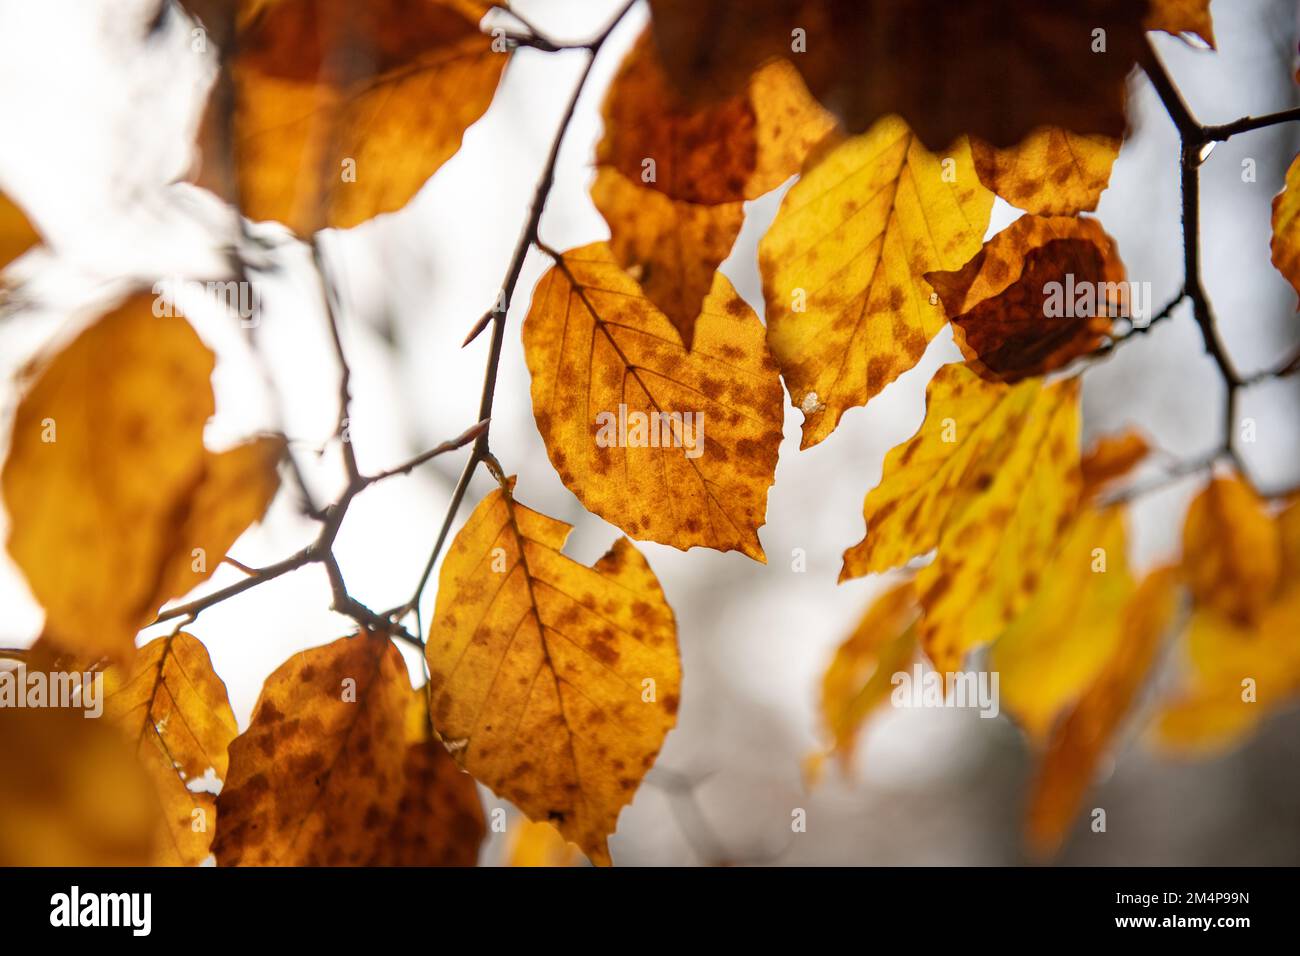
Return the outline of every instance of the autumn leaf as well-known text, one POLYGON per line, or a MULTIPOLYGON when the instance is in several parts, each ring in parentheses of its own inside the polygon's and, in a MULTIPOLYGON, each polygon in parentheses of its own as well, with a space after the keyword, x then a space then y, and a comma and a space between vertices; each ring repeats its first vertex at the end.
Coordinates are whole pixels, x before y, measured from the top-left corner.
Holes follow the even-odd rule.
POLYGON ((1194 34, 1212 49, 1216 47, 1209 0, 1150 0, 1150 9, 1144 23, 1145 29, 1163 31, 1175 35, 1194 34))
POLYGON ((1000 674, 1002 705, 1036 743, 1045 742, 1059 713, 1073 705, 1111 659, 1123 634, 1123 613, 1133 596, 1134 586, 1127 564, 1123 508, 1085 508, 1075 520, 1029 601, 992 647, 990 669, 1000 674))
POLYGON ((1184 529, 1183 571, 1192 591, 1194 605, 1186 640, 1187 674, 1156 721, 1156 738, 1165 749, 1185 753, 1206 753, 1235 744, 1267 717, 1291 703, 1300 691, 1300 646, 1296 641, 1296 623, 1300 618, 1300 503, 1293 501, 1274 519, 1244 483, 1235 476, 1214 480, 1191 505, 1184 529))
POLYGON ((1081 458, 1080 467, 1084 499, 1090 499, 1108 490, 1113 483, 1125 477, 1145 459, 1150 451, 1150 444, 1138 430, 1129 429, 1124 432, 1103 436, 1094 443, 1081 458))
POLYGON ((884 592, 871 604, 851 634, 839 647, 823 678, 822 689, 822 718, 831 735, 834 753, 838 754, 843 770, 847 773, 851 767, 858 734, 867 720, 891 696, 892 676, 907 667, 916 652, 915 623, 919 613, 913 582, 909 578, 884 592))
POLYGON ((1076 132, 1121 136, 1125 130, 1124 91, 1126 76, 1141 51, 1144 4, 1123 0, 1081 0, 1069 3, 1043 3, 1038 0, 986 0, 980 3, 932 0, 902 4, 889 0, 774 0, 757 6, 724 0, 651 0, 654 30, 667 72, 684 94, 700 100, 739 90, 757 65, 785 56, 799 69, 812 93, 843 120, 849 132, 862 132, 887 114, 900 114, 930 149, 944 149, 963 133, 978 136, 996 146, 1011 146, 1037 127, 1053 125, 1076 132))
POLYGON ((914 364, 946 320, 923 277, 927 272, 958 269, 980 250, 994 196, 977 182, 968 145, 963 141, 943 158, 929 153, 901 120, 886 117, 864 135, 825 145, 810 159, 799 181, 788 191, 772 226, 759 245, 770 347, 795 406, 804 412, 802 448, 813 446, 829 435, 847 409, 862 405, 914 364))
POLYGON ((478 21, 456 0, 374 0, 361 6, 346 0, 275 0, 243 13, 239 18, 231 56, 225 60, 234 82, 230 104, 214 100, 200 136, 204 163, 198 182, 238 205, 253 220, 278 220, 303 236, 325 227, 346 228, 402 207, 459 148, 466 129, 487 110, 508 57, 492 50, 493 38, 478 31, 478 21))
POLYGON ((967 650, 995 639, 1038 589, 1040 577, 1074 516, 1079 493, 1079 384, 1076 378, 1048 385, 1032 378, 1013 386, 989 383, 960 363, 941 367, 927 389, 926 417, 915 437, 886 454, 881 482, 865 498, 866 537, 845 552, 840 581, 896 567, 936 549, 936 559, 917 574, 916 587, 924 613, 919 626, 919 642, 939 672, 956 671, 967 650))
POLYGON ((535 419, 558 475, 586 508, 634 537, 686 549, 696 546, 739 551, 759 561, 766 560, 756 530, 765 522, 767 490, 772 485, 782 431, 783 410, 778 373, 765 347, 763 325, 720 273, 696 323, 694 347, 687 353, 668 318, 646 299, 640 287, 621 269, 604 243, 565 252, 538 284, 522 331, 535 419))
POLYGON ((230 744, 229 776, 217 801, 219 825, 212 849, 220 865, 354 865, 366 863, 376 852, 376 836, 389 831, 402 794, 407 750, 406 724, 411 688, 402 656, 386 636, 363 633, 294 655, 267 678, 248 729, 230 744))
POLYGON ((366 862, 368 866, 475 866, 486 830, 482 808, 473 778, 461 770, 431 729, 426 688, 411 693, 407 707, 402 791, 387 834, 376 842, 375 851, 366 862))
POLYGON ((40 238, 20 208, 0 192, 0 271, 39 242, 40 238))
POLYGON ((977 139, 971 144, 976 172, 984 185, 1012 205, 1032 214, 1043 216, 1068 216, 1095 209, 1101 194, 1108 185, 1112 166, 1120 147, 1118 138, 1093 134, 1078 134, 1055 127, 1043 127, 1033 131, 1022 142, 999 150, 977 139))
POLYGON ((694 323, 711 288, 713 272, 728 255, 744 220, 743 202, 766 193, 798 172, 810 149, 833 129, 834 121, 808 94, 798 73, 788 63, 777 61, 759 69, 740 92, 710 104, 693 104, 682 98, 664 75, 651 34, 646 31, 628 53, 608 91, 604 105, 605 134, 597 148, 597 176, 591 196, 611 228, 610 246, 619 262, 640 282, 646 295, 677 326, 688 349, 692 344, 694 323))
POLYGON ((1099 347, 1112 327, 1111 316, 1132 313, 1135 308, 1115 243, 1094 219, 1025 216, 995 235, 971 260, 955 271, 925 273, 925 279, 933 287, 953 325, 955 339, 972 368, 989 379, 1013 382, 1050 372, 1099 347))
POLYGON ((1300 155, 1297 156, 1287 169, 1284 189, 1272 201, 1272 217, 1271 262, 1300 294, 1300 155))
POLYGON ((203 447, 203 427, 215 408, 210 378, 215 358, 183 318, 153 315, 151 296, 140 293, 94 323, 39 369, 16 414, 10 451, 0 478, 0 490, 11 518, 7 548, 46 614, 45 636, 54 646, 83 658, 111 657, 123 663, 131 654, 136 633, 149 622, 162 602, 178 595, 211 576, 236 537, 261 515, 277 486, 275 467, 282 440, 268 438, 216 455, 203 447))
POLYGON ((459 764, 480 782, 516 805, 532 820, 551 822, 597 864, 610 864, 606 840, 676 720, 681 680, 674 616, 649 565, 625 537, 589 569, 560 553, 571 526, 519 505, 505 488, 492 492, 477 507, 452 544, 441 569, 435 615, 426 647, 433 725, 459 764))
POLYGON ((206 648, 190 634, 180 632, 154 640, 137 651, 129 667, 109 667, 104 673, 104 716, 127 740, 153 784, 161 814, 152 864, 170 866, 195 866, 208 856, 216 825, 216 790, 226 778, 228 762, 227 749, 238 731, 228 700, 225 685, 213 670, 206 648))
POLYGON ((1148 574, 1122 611, 1121 634, 1097 675, 1053 731, 1032 786, 1026 822, 1026 834, 1031 849, 1040 856, 1056 851, 1094 778, 1099 761, 1112 748, 1117 731, 1121 728, 1148 676, 1164 636, 1172 622, 1177 603, 1177 575, 1169 568, 1148 574))
POLYGON ((514 825, 515 835, 510 847, 508 866, 535 868, 540 867, 557 868, 582 866, 586 863, 578 848, 566 840, 554 827, 547 823, 523 820, 514 825))
POLYGON ((1197 606, 1212 609, 1228 619, 1246 624, 1253 623, 1275 592, 1281 571, 1282 549, 1279 525, 1271 518, 1264 504, 1244 481, 1234 476, 1213 479, 1190 505, 1184 523, 1182 568, 1197 606))
POLYGON ((0 866, 144 866, 152 859, 158 812, 149 783, 118 734, 101 721, 85 718, 81 709, 0 707, 0 866))

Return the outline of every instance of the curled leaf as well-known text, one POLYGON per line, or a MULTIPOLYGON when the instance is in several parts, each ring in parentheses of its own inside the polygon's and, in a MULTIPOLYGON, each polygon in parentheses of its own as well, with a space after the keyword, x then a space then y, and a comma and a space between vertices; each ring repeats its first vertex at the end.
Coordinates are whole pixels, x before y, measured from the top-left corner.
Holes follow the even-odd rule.
POLYGON ((632 543, 623 537, 590 569, 560 553, 571 526, 519 505, 505 488, 491 492, 478 506, 452 544, 441 569, 435 615, 426 648, 433 725, 461 767, 499 795, 514 802, 531 820, 550 822, 598 864, 610 863, 606 840, 676 721, 681 679, 674 616, 651 569, 632 543))

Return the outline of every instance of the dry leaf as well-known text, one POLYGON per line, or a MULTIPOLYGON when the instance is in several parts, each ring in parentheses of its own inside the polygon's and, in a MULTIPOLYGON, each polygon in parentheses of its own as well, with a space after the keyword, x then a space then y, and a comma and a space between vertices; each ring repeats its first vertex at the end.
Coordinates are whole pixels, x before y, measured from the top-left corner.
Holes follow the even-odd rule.
POLYGON ((39 242, 40 238, 20 208, 0 192, 0 271, 39 242))
POLYGON ((1053 733, 1032 788, 1025 830, 1030 847, 1041 856, 1055 851, 1067 831, 1094 776, 1099 761, 1109 749, 1147 677, 1163 637, 1170 626, 1176 608, 1177 576, 1169 569, 1161 569, 1145 578, 1123 612, 1122 635, 1099 673, 1053 733))
POLYGON ((583 866, 585 861, 581 851, 573 844, 569 842, 550 824, 523 819, 514 824, 515 836, 509 851, 508 865, 512 867, 537 867, 558 868, 583 866))
POLYGON ((1210 8, 1210 0, 1150 0, 1150 9, 1144 23, 1145 29, 1165 31, 1174 35, 1191 34, 1195 35, 1211 48, 1216 47, 1210 8))
POLYGON ((1056 556, 1043 572, 1041 583, 1020 615, 1010 624, 992 648, 990 670, 1000 673, 1001 703, 1035 742, 1045 743, 1058 715, 1076 702, 1110 660, 1122 635, 1124 609, 1133 597, 1134 585, 1127 567, 1123 508, 1083 509, 1065 537, 1056 556))
POLYGON ((823 678, 822 689, 822 717, 832 737, 834 753, 838 754, 842 769, 847 773, 851 768, 858 735, 867 720, 889 697, 893 688, 891 676, 907 667, 914 655, 916 645, 914 625, 919 613, 914 586, 910 578, 878 596, 860 620, 854 631, 839 647, 823 678))
POLYGON ((610 863, 606 840, 675 723, 681 688, 675 618, 651 569, 632 543, 623 537, 590 569, 560 553, 571 526, 517 504, 508 490, 496 489, 480 503, 452 544, 441 569, 435 616, 426 647, 433 725, 459 764, 480 782, 519 807, 531 820, 551 822, 597 864, 610 863))
POLYGON ((1014 144, 1036 127, 1055 125, 1077 132, 1123 135, 1125 79, 1141 51, 1144 4, 1125 0, 1078 0, 1068 3, 1044 3, 1039 0, 930 0, 901 4, 893 0, 774 0, 758 5, 725 0, 651 0, 654 30, 667 72, 683 92, 699 100, 739 90, 755 67, 775 57, 788 57, 800 71, 813 94, 855 133, 866 129, 886 114, 901 114, 930 149, 943 149, 962 133, 978 136, 999 147, 1014 144))
POLYGON ((152 862, 156 866, 194 866, 206 859, 217 826, 215 793, 227 775, 227 749, 238 731, 228 700, 225 685, 213 670, 206 648, 190 634, 179 632, 168 637, 155 639, 137 651, 129 668, 110 667, 104 674, 105 686, 104 717, 122 733, 152 780, 162 814, 152 862))
POLYGON ((994 196, 980 185, 965 141, 943 157, 928 153, 903 122, 893 117, 879 121, 867 134, 825 146, 810 159, 800 180, 786 194, 775 221, 759 246, 770 346, 795 406, 804 411, 803 447, 810 447, 829 435, 847 409, 861 405, 914 365, 945 320, 923 277, 926 272, 958 269, 980 250, 994 196))
POLYGON ((453 0, 375 0, 359 5, 347 0, 277 0, 242 12, 227 67, 233 78, 233 97, 225 117, 219 100, 213 101, 201 135, 203 167, 199 182, 236 204, 252 220, 278 220, 303 236, 325 227, 346 228, 402 207, 459 148, 466 129, 487 110, 508 57, 492 50, 493 37, 479 32, 478 21, 453 0))
POLYGON ((926 273, 925 279, 934 288, 954 326, 954 337, 971 367, 987 378, 1009 382, 1046 374, 1099 347, 1111 329, 1113 316, 1133 314, 1143 304, 1134 302, 1115 243, 1094 219, 1047 218, 1025 215, 994 236, 970 261, 956 271, 926 273))
POLYGON ((1079 493, 1079 382, 1075 378, 1046 386, 1036 379, 1009 386, 986 382, 962 364, 941 367, 928 387, 926 418, 915 437, 887 453, 881 483, 867 495, 863 507, 868 531, 862 542, 846 551, 840 581, 894 568, 937 548, 937 558, 917 574, 916 585, 924 613, 919 626, 920 643, 939 672, 957 671, 966 651, 996 638, 1039 587, 1039 575, 1051 558, 1074 515, 1079 493))
POLYGON ((1101 437, 1083 455, 1080 466, 1084 499, 1091 499, 1108 490, 1113 483, 1125 477, 1145 459, 1150 451, 1150 445, 1140 432, 1131 429, 1124 432, 1101 437))
POLYGON ((1300 217, 1300 155, 1296 156, 1287 170, 1284 189, 1272 201, 1272 217, 1271 262, 1300 294, 1300 217))
POLYGON ((606 245, 595 244, 566 252, 538 284, 523 332, 535 418, 551 460, 563 482, 588 509, 634 537, 686 549, 697 546, 740 551, 757 560, 765 560, 756 530, 765 522, 767 492, 773 479, 782 431, 783 408, 778 373, 766 349, 762 324, 722 274, 715 274, 714 285, 696 324, 694 347, 687 353, 669 320, 645 298, 639 286, 617 264, 606 245))
POLYGON ((1009 203, 1032 214, 1044 216, 1068 216, 1095 209, 1101 194, 1108 185, 1112 166, 1120 147, 1120 140, 1108 136, 1074 133, 1055 127, 1044 127, 1034 131, 1018 144, 999 150, 979 140, 972 140, 972 152, 977 173, 982 183, 1009 203))
POLYGON ((1189 507, 1184 525, 1182 569, 1197 605, 1212 609, 1232 621, 1250 625, 1272 597, 1279 582, 1282 554, 1279 526, 1268 513, 1264 503, 1246 483, 1236 476, 1213 479, 1189 507))
POLYGON ((403 791, 407 712, 412 691, 402 656, 387 637, 364 633, 294 655, 267 678, 248 729, 231 743, 229 777, 218 799, 219 828, 212 849, 220 865, 356 865, 368 862, 375 853, 378 835, 389 831, 403 791))

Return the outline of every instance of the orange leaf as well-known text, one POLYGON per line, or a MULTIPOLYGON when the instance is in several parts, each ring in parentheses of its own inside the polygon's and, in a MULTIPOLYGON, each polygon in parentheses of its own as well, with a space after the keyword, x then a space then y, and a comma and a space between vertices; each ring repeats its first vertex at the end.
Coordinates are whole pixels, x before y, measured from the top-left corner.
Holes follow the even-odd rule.
POLYGON ((715 274, 713 288, 696 325, 694 347, 687 353, 671 324, 618 265, 606 245, 596 244, 566 252, 540 281, 522 331, 535 417, 551 460, 564 483, 588 509, 635 537, 686 549, 697 546, 739 551, 759 561, 765 560, 757 531, 765 520, 767 492, 773 479, 782 431, 783 408, 778 373, 766 349, 762 324, 722 274, 715 274))
POLYGON ((20 208, 5 196, 0 193, 0 270, 39 242, 40 238, 20 208))
POLYGON ((1210 0, 1150 0, 1150 8, 1144 24, 1146 29, 1163 31, 1176 35, 1194 34, 1212 49, 1216 47, 1210 8, 1210 0))
POLYGON ((1253 490, 1237 476, 1213 479, 1189 507, 1184 525, 1182 569, 1197 604, 1214 610, 1230 620, 1246 624, 1252 623, 1273 596, 1280 578, 1282 552, 1279 528, 1253 490))
POLYGON ((1083 455, 1080 465, 1084 499, 1093 498, 1109 488, 1112 483, 1126 476, 1146 458, 1150 450, 1149 444, 1143 435, 1134 429, 1120 433, 1103 436, 1083 455))
POLYGON ((509 490, 497 489, 480 503, 452 544, 441 569, 436 609, 426 648, 433 725, 459 764, 480 782, 519 807, 531 820, 551 822, 597 864, 610 863, 606 840, 676 721, 681 679, 674 616, 651 569, 632 543, 623 537, 590 569, 560 553, 571 526, 518 505, 509 490))
POLYGON ((1099 346, 1112 326, 1110 316, 1134 313, 1140 304, 1133 301, 1115 243, 1093 219, 1035 217, 1025 215, 997 234, 961 270, 926 273, 925 278, 934 288, 954 326, 955 339, 973 368, 988 379, 1013 382, 1052 371, 1099 346))
POLYGON ((1112 166, 1120 147, 1119 139, 1102 135, 1078 134, 1055 127, 1043 127, 1036 130, 1015 146, 997 149, 979 140, 971 141, 976 170, 982 183, 1009 203, 1032 214, 1047 216, 1067 216, 1095 209, 1101 194, 1108 185, 1112 166))
POLYGON ((1300 292, 1300 155, 1297 155, 1287 170, 1284 189, 1272 201, 1272 220, 1271 261, 1297 292, 1300 292))

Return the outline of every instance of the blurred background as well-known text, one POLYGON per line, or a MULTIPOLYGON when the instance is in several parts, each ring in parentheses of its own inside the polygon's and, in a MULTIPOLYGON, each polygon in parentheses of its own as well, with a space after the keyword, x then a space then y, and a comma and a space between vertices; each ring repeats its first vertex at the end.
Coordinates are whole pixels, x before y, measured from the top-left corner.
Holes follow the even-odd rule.
MULTIPOLYGON (((842 551, 862 538, 862 497, 879 479, 884 455, 920 425, 924 384, 939 365, 961 357, 945 331, 919 364, 812 450, 798 451, 800 415, 791 407, 762 539, 767 566, 737 555, 641 544, 677 615, 684 675, 680 720, 609 844, 616 864, 1000 864, 1025 862, 1019 833, 1031 757, 1014 725, 961 710, 885 710, 864 733, 851 777, 830 766, 818 787, 806 788, 801 764, 824 741, 817 711, 821 677, 834 651, 888 577, 835 585, 842 551), (793 809, 807 811, 807 832, 791 833, 793 809), (806 552, 806 572, 792 570, 793 549, 806 552)), ((173 8, 150 35, 158 0, 0 0, 0 189, 20 204, 47 241, 8 270, 22 307, 0 317, 0 449, 17 400, 13 373, 44 348, 69 338, 134 284, 222 277, 231 219, 214 197, 183 182, 216 56, 191 51, 189 19, 173 8)), ((489 112, 468 131, 462 148, 403 210, 322 240, 340 285, 344 342, 353 370, 352 438, 363 472, 384 469, 462 431, 476 420, 488 336, 462 350, 464 334, 495 298, 561 113, 586 53, 516 52, 489 112)), ((1300 710, 1290 709, 1230 754, 1178 763, 1154 754, 1135 725, 1085 804, 1107 808, 1108 833, 1092 834, 1081 817, 1058 862, 1096 864, 1300 864, 1300 710)), ((308 249, 275 224, 251 229, 267 245, 260 358, 251 354, 236 323, 181 297, 201 335, 219 354, 208 446, 222 449, 261 429, 283 428, 319 499, 329 500, 344 481, 333 433, 338 377, 308 249)), ((1236 364, 1246 373, 1274 362, 1300 339, 1294 293, 1269 262, 1270 203, 1300 145, 1300 124, 1250 132, 1218 146, 1202 170, 1203 275, 1236 364), (1246 159, 1255 161, 1255 181, 1242 180, 1246 159)), ((1189 316, 1181 314, 1086 374, 1085 441, 1136 424, 1161 448, 1151 468, 1209 451, 1222 431, 1222 386, 1189 316)), ((1300 21, 1295 0, 1215 0, 1216 54, 1159 34, 1155 43, 1196 116, 1209 124, 1285 108, 1300 100, 1293 77, 1300 21)), ((1097 212, 1136 281, 1150 282, 1158 308, 1182 283, 1177 138, 1149 84, 1132 77, 1132 129, 1097 212)), ((329 611, 329 586, 319 566, 298 571, 207 610, 190 630, 206 644, 243 729, 265 677, 293 652, 349 634, 353 623, 329 611)), ((403 603, 419 577, 464 458, 462 452, 366 492, 352 506, 336 546, 351 593, 376 609, 403 603)), ((519 331, 532 288, 549 261, 531 253, 510 311, 493 424, 493 447, 525 504, 576 525, 567 553, 589 563, 620 533, 582 508, 552 470, 533 421, 519 331)), ((609 236, 587 193, 604 87, 647 19, 644 5, 627 18, 603 51, 565 142, 541 234, 560 250, 609 236)), ((1246 391, 1240 414, 1257 420, 1258 442, 1243 447, 1256 484, 1270 489, 1300 482, 1300 376, 1246 391)), ((1141 500, 1131 515, 1132 558, 1140 570, 1177 554, 1183 511, 1196 484, 1189 479, 1141 500)), ((316 526, 295 513, 294 495, 281 493, 264 522, 239 540, 231 555, 255 567, 283 557, 312 539, 316 526)), ((598 32, 619 0, 521 0, 516 7, 553 38, 582 40, 598 32)), ((756 245, 779 205, 782 189, 748 205, 746 226, 723 271, 762 316, 756 245)), ((9 558, 0 553, 0 646, 27 646, 40 633, 42 614, 9 558)), ((521 818, 510 808, 507 834, 490 834, 481 861, 501 863, 521 818)), ((462 519, 491 485, 482 471, 470 491, 462 519)), ((991 234, 1019 214, 998 201, 991 234)), ((225 566, 207 586, 219 588, 240 576, 225 566)), ((1174 680, 1180 661, 1168 659, 1158 680, 1174 680)), ((506 803, 481 789, 488 810, 506 803)))

